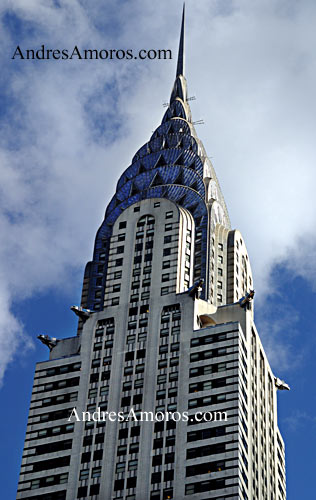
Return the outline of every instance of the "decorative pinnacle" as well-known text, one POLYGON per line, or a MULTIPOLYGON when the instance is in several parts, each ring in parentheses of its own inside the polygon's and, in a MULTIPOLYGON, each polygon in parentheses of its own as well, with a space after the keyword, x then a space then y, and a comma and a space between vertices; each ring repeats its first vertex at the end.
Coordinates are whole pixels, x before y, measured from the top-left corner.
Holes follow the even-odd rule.
POLYGON ((184 52, 184 32, 185 12, 185 4, 183 4, 183 9, 182 20, 180 38, 178 56, 177 67, 177 71, 176 76, 182 75, 184 76, 185 57, 184 52))

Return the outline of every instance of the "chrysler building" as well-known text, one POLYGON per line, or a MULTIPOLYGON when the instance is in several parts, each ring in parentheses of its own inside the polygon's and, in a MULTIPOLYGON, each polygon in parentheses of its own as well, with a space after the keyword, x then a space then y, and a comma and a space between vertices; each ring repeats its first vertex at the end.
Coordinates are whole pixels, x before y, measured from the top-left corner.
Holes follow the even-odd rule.
POLYGON ((149 139, 133 156, 131 163, 118 180, 116 191, 106 208, 104 219, 96 235, 93 257, 85 269, 80 307, 71 307, 79 318, 77 331, 62 339, 38 336, 49 349, 49 360, 36 365, 34 381, 17 495, 17 499, 44 500, 186 500, 286 500, 284 444, 277 424, 277 390, 289 388, 271 370, 254 322, 253 306, 253 277, 245 242, 240 232, 231 228, 227 207, 213 166, 196 132, 190 110, 185 72, 185 36, 183 11, 176 75, 169 102, 161 122, 149 139), (143 413, 162 418, 140 419, 143 413), (103 413, 109 418, 89 418, 103 413))

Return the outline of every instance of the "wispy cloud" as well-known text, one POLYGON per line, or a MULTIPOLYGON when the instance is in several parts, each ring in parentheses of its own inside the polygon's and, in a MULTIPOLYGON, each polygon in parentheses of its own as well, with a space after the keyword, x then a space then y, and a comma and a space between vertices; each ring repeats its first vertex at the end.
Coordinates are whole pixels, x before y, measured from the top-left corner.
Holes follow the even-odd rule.
MULTIPOLYGON (((0 204, 0 279, 2 370, 12 358, 19 342, 24 342, 26 337, 15 334, 22 329, 12 314, 12 300, 20 300, 48 287, 64 287, 75 272, 77 277, 92 254, 92 242, 119 175, 128 165, 137 148, 145 142, 161 119, 163 108, 159 105, 170 96, 175 61, 85 61, 12 61, 11 56, 17 44, 27 48, 46 46, 53 48, 78 46, 96 48, 176 48, 182 2, 175 2, 171 13, 170 2, 163 0, 158 5, 142 0, 131 2, 101 2, 15 0, 1 4, 2 98, 0 153, 1 169, 0 204)), ((194 118, 204 118, 206 124, 198 129, 218 174, 234 225, 240 228, 246 240, 254 271, 259 298, 264 297, 273 285, 272 267, 279 262, 306 279, 315 278, 315 249, 316 201, 313 191, 316 183, 314 130, 316 118, 314 93, 316 76, 314 49, 316 36, 313 24, 316 12, 315 2, 281 2, 274 0, 258 4, 249 0, 226 2, 202 1, 187 5, 187 72, 190 92, 199 98, 192 105, 194 118)))
POLYGON ((316 424, 316 417, 313 415, 311 415, 306 412, 298 410, 297 410, 290 415, 284 418, 283 421, 288 427, 292 432, 295 432, 303 427, 309 426, 313 426, 313 428, 316 424))

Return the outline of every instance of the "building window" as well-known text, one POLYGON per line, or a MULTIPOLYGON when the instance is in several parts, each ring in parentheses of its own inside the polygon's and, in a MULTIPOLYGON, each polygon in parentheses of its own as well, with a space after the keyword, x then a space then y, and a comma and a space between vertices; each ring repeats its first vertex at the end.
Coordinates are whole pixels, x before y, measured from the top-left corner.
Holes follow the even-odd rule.
POLYGON ((119 225, 119 229, 123 229, 126 228, 127 223, 126 222, 125 220, 124 222, 120 222, 119 225))
POLYGON ((89 494, 90 492, 90 496, 97 495, 99 494, 100 486, 100 484, 95 484, 91 486, 90 489, 89 494))
POLYGON ((92 473, 91 476, 92 478, 96 478, 101 476, 101 467, 96 467, 92 469, 92 473))
POLYGON ((116 466, 116 473, 121 473, 125 472, 126 462, 119 462, 116 466))
POLYGON ((162 276, 162 280, 160 281, 164 282, 169 281, 170 277, 170 275, 168 274, 163 274, 162 276))
POLYGON ((170 268, 170 262, 169 260, 167 261, 163 261, 162 268, 165 269, 170 268))
POLYGON ((155 202, 154 204, 154 208, 156 208, 160 207, 160 202, 155 202))
POLYGON ((138 464, 138 460, 130 460, 128 464, 128 470, 130 471, 137 470, 138 464))
POLYGON ((116 259, 115 262, 115 266, 118 267, 122 266, 123 264, 123 258, 118 258, 120 259, 116 259))
POLYGON ((77 494, 77 498, 86 498, 87 496, 88 491, 87 486, 82 486, 84 487, 79 487, 78 490, 77 494))
POLYGON ((173 211, 170 211, 166 212, 165 218, 168 219, 173 218, 173 211))
POLYGON ((114 306, 119 304, 119 297, 114 297, 112 300, 111 305, 114 306))
POLYGON ((172 223, 169 223, 165 224, 165 231, 173 230, 172 229, 172 223))
POLYGON ((169 293, 169 287, 162 287, 161 290, 161 295, 165 295, 169 293))
POLYGON ((138 207, 134 207, 134 212, 140 212, 140 206, 136 206, 138 207))
POLYGON ((138 342, 146 341, 147 339, 147 332, 143 332, 143 333, 138 334, 138 342))

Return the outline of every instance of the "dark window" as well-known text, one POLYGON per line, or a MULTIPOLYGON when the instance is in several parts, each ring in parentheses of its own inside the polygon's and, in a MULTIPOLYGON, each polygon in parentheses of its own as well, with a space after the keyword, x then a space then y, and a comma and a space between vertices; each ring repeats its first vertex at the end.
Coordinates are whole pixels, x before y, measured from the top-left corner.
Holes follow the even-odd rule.
POLYGON ((171 248, 165 248, 163 251, 163 256, 167 256, 171 255, 171 248))
POLYGON ((106 380, 109 380, 110 378, 110 371, 104 371, 103 373, 102 371, 101 379, 102 381, 106 380))
POLYGON ((124 246, 118 246, 117 248, 117 252, 115 253, 119 254, 124 253, 124 246))
POLYGON ((93 458, 94 462, 96 460, 101 460, 103 455, 103 449, 98 450, 94 451, 93 458))
POLYGON ((166 446, 174 446, 175 444, 175 436, 167 436, 166 439, 166 446))
POLYGON ((156 472, 152 474, 151 480, 151 484, 160 483, 161 481, 161 472, 156 472))
POLYGON ((146 355, 146 351, 145 349, 141 349, 137 351, 137 359, 140 359, 145 357, 146 355))
POLYGON ((98 495, 99 494, 100 486, 99 484, 95 484, 90 487, 90 496, 94 495, 98 495))
POLYGON ((90 446, 92 443, 92 436, 86 436, 85 438, 84 436, 83 442, 83 446, 90 446))
POLYGON ((129 396, 125 396, 127 397, 123 397, 121 401, 121 406, 128 406, 130 405, 131 397, 129 396))
POLYGON ((155 455, 157 456, 153 456, 152 461, 152 466, 157 466, 162 465, 162 455, 155 455))
POLYGON ((139 327, 144 327, 148 325, 148 318, 142 318, 144 319, 140 319, 139 322, 139 327))
POLYGON ((165 500, 172 499, 173 497, 173 488, 168 488, 163 490, 163 500, 165 500))
POLYGON ((128 391, 132 389, 132 382, 124 382, 123 385, 123 391, 128 391))
POLYGON ((168 235, 164 237, 164 241, 165 245, 166 243, 170 243, 172 239, 172 236, 170 235, 168 235))
POLYGON ((171 453, 166 453, 165 456, 165 464, 174 463, 175 459, 175 455, 172 451, 171 453))
POLYGON ((103 433, 99 433, 95 435, 95 444, 103 443, 104 442, 105 434, 103 433))
POLYGON ((77 494, 77 498, 86 498, 87 496, 88 491, 87 486, 81 486, 83 487, 79 487, 78 490, 77 494))
POLYGON ((154 449, 162 448, 163 446, 163 439, 161 438, 156 438, 158 439, 154 439, 153 448, 154 449))
POLYGON ((131 434, 132 438, 134 436, 139 436, 140 434, 140 426, 135 426, 131 428, 131 434))
POLYGON ((134 351, 131 351, 125 354, 125 361, 130 361, 134 359, 134 355, 135 355, 134 351))
POLYGON ((154 428, 154 430, 155 434, 157 432, 163 432, 164 428, 164 422, 162 421, 160 422, 156 422, 154 428))
POLYGON ((115 266, 116 266, 118 267, 123 265, 123 258, 118 258, 120 259, 116 259, 115 262, 115 266))
POLYGON ((119 229, 123 229, 126 228, 127 223, 126 222, 125 220, 124 222, 120 222, 119 225, 119 229))
POLYGON ((114 491, 123 490, 124 488, 124 479, 119 479, 121 480, 116 480, 114 484, 114 491))
POLYGON ((138 405, 139 403, 140 405, 143 400, 143 395, 141 394, 135 394, 135 396, 133 398, 133 404, 138 405))
POLYGON ((174 478, 174 470, 168 470, 164 472, 164 481, 172 481, 174 478))
POLYGON ((147 249, 152 249, 153 247, 153 241, 147 241, 145 247, 147 249))
POLYGON ((128 428, 123 428, 125 429, 120 429, 119 432, 119 439, 126 439, 128 436, 128 428))
POLYGON ((99 381, 99 373, 95 373, 97 374, 91 374, 90 377, 90 383, 94 383, 99 381))
POLYGON ((84 452, 86 453, 82 453, 81 458, 81 463, 86 463, 90 462, 91 458, 91 452, 84 452))
POLYGON ((140 314, 144 314, 149 313, 149 305, 147 304, 143 305, 140 308, 140 314))
POLYGON ((139 444, 137 443, 133 444, 131 444, 129 448, 129 450, 130 454, 134 453, 138 453, 139 449, 139 444))
POLYGON ((130 488, 135 488, 136 486, 137 480, 137 476, 133 476, 135 477, 131 477, 127 479, 127 486, 125 487, 130 488))

